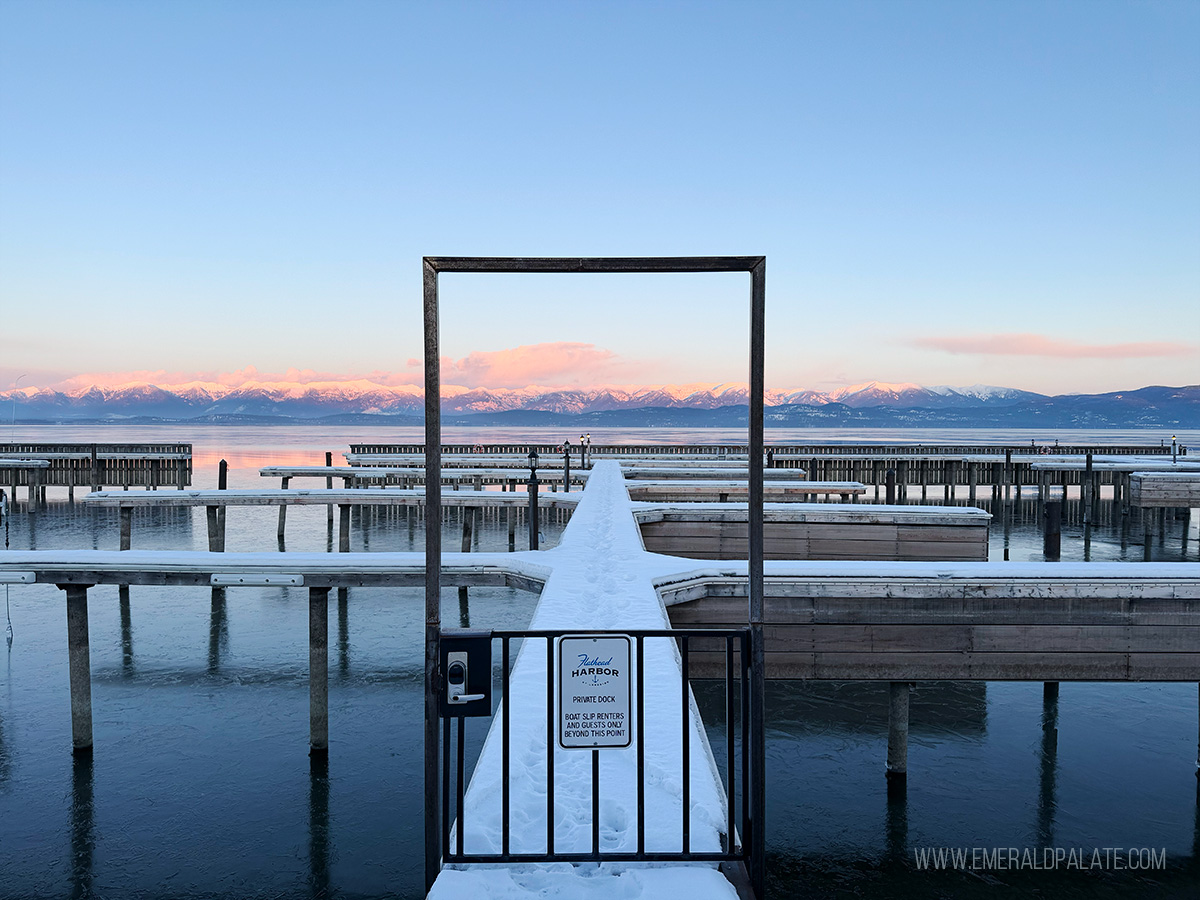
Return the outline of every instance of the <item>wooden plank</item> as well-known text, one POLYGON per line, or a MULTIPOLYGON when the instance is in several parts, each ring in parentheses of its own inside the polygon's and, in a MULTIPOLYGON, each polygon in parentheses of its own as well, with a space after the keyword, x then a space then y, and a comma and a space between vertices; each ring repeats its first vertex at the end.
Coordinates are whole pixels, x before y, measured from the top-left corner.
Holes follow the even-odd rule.
MULTIPOLYGON (((903 624, 919 623, 930 626, 986 621, 990 625, 1046 627, 1079 625, 1190 626, 1200 624, 1200 600, 1155 601, 1100 598, 1084 603, 1074 600, 990 600, 958 603, 934 598, 902 600, 852 598, 776 597, 769 586, 765 604, 765 621, 772 625, 806 624, 816 622, 830 625, 903 624)), ((746 601, 744 593, 740 596, 713 596, 667 606, 672 623, 707 627, 722 627, 745 620, 746 601)))
MULTIPOLYGON (((1111 654, 1084 664, 1079 658, 1043 656, 1033 659, 1009 655, 989 654, 987 659, 966 661, 964 654, 934 654, 917 664, 909 654, 896 658, 877 654, 868 656, 792 653, 773 653, 768 651, 765 656, 766 677, 770 679, 835 680, 844 681, 991 681, 1014 680, 1050 681, 1161 681, 1165 682, 1196 681, 1198 674, 1195 654, 1175 653, 1153 654, 1111 654)), ((723 678, 725 664, 724 653, 696 653, 690 656, 689 669, 694 678, 723 678)))
POLYGON ((945 624, 918 623, 910 624, 863 623, 858 625, 838 624, 768 624, 764 630, 767 652, 878 652, 922 654, 934 652, 977 653, 1058 653, 1062 654, 1195 652, 1200 645, 1200 624, 1185 626, 1133 626, 1121 623, 1110 625, 1000 625, 975 623, 945 624))

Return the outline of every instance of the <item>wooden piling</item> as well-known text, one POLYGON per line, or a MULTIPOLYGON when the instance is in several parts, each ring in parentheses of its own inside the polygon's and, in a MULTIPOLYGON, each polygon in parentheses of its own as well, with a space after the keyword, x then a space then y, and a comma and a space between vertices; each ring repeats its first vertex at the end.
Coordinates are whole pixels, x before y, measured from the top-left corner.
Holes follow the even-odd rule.
MULTIPOLYGON (((228 478, 228 464, 226 460, 220 459, 218 469, 218 490, 226 490, 228 478)), ((223 506, 218 508, 218 526, 221 537, 221 550, 224 550, 224 538, 225 528, 226 510, 223 506)))
POLYGON ((310 705, 310 755, 324 754, 328 752, 328 603, 329 587, 309 587, 310 705))
POLYGON ((132 508, 127 506, 119 508, 120 532, 120 551, 126 551, 131 548, 132 508))
POLYGON ((472 540, 473 523, 476 509, 469 507, 463 510, 462 536, 461 543, 461 552, 466 553, 470 551, 472 540))
POLYGON ((907 682, 889 682, 889 708, 886 776, 890 779, 905 779, 907 774, 907 758, 909 723, 909 713, 911 684, 907 682))
POLYGON ((225 548, 224 522, 220 513, 221 509, 217 506, 206 506, 206 516, 208 543, 209 552, 223 552, 225 548))
MULTIPOLYGON (((331 531, 334 518, 333 505, 327 505, 327 523, 331 531)), ((325 463, 326 467, 332 467, 332 453, 328 451, 325 454, 325 463)), ((326 478, 326 489, 332 489, 333 483, 332 476, 326 478)))
POLYGON ((1090 452, 1086 454, 1085 471, 1081 482, 1080 493, 1082 520, 1085 526, 1090 524, 1092 519, 1092 501, 1094 493, 1093 474, 1093 457, 1090 452))
POLYGON ((66 594, 66 605, 73 750, 77 752, 90 752, 93 746, 90 677, 90 657, 87 591, 91 585, 58 585, 66 594))
POLYGON ((1063 501, 1048 501, 1044 505, 1044 537, 1043 548, 1045 559, 1049 561, 1056 561, 1060 559, 1061 551, 1061 518, 1063 501))
MULTIPOLYGON (((286 504, 281 504, 279 509, 277 531, 277 540, 282 543, 284 541, 285 531, 286 514, 287 508, 286 504)), ((281 477, 281 489, 284 490, 288 489, 290 480, 288 476, 281 477)))
POLYGON ((350 514, 351 508, 349 504, 339 504, 339 552, 350 552, 350 514))

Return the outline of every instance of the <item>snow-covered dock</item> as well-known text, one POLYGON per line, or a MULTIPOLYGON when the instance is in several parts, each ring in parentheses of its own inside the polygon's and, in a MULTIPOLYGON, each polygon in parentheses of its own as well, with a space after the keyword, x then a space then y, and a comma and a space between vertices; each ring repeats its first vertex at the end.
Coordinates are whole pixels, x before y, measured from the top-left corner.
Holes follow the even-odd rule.
MULTIPOLYGON (((687 791, 681 782, 680 663, 673 646, 656 640, 645 647, 645 761, 639 772, 634 747, 600 751, 601 851, 637 850, 638 780, 645 786, 646 849, 677 851, 681 843, 682 803, 687 795, 691 806, 691 849, 719 853, 726 820, 725 795, 695 703, 690 704, 690 783, 687 791)), ((512 852, 545 850, 546 833, 547 754, 553 754, 555 790, 555 848, 561 852, 589 850, 592 818, 591 753, 560 749, 546 732, 547 658, 531 644, 520 652, 510 678, 510 694, 499 709, 465 795, 463 844, 467 851, 498 852, 502 842, 501 766, 503 717, 518 709, 509 723, 512 852)), ((531 630, 613 631, 669 628, 666 610, 655 589, 655 580, 693 564, 644 551, 622 475, 615 462, 600 462, 594 468, 583 498, 557 547, 539 554, 536 560, 550 570, 530 626, 531 630)), ((736 897, 736 891, 714 865, 672 864, 667 872, 653 866, 605 863, 580 866, 507 865, 442 870, 429 896, 435 900, 543 896, 582 898, 687 896, 693 900, 736 897)))
MULTIPOLYGON (((283 510, 290 506, 336 506, 339 510, 339 552, 350 552, 350 509, 363 506, 417 508, 426 505, 425 489, 368 490, 361 488, 337 489, 283 489, 201 490, 166 493, 151 492, 102 491, 89 494, 83 499, 87 504, 120 509, 121 550, 130 550, 132 538, 132 511, 137 508, 162 507, 205 507, 207 517, 209 551, 218 552, 225 550, 225 527, 222 513, 228 507, 248 507, 277 506, 282 510, 277 533, 281 542, 285 536, 283 510)), ((440 505, 475 510, 487 507, 508 508, 510 543, 519 511, 526 509, 530 503, 528 495, 514 491, 471 490, 441 492, 440 505)), ((577 493, 540 492, 537 499, 538 509, 573 509, 581 495, 577 493)), ((470 529, 470 516, 464 518, 464 529, 470 529)))
POLYGON ((94 491, 105 485, 133 486, 185 488, 190 482, 192 471, 192 444, 23 443, 0 444, 0 459, 41 460, 48 464, 35 470, 28 467, 6 468, 2 481, 11 488, 11 499, 15 500, 17 486, 29 487, 31 506, 45 501, 45 489, 50 486, 65 486, 72 498, 76 487, 88 486, 94 491))
MULTIPOLYGON (((1200 680, 1200 578, 1192 564, 1077 563, 1071 564, 812 562, 768 562, 769 632, 767 650, 774 677, 869 678, 905 683, 930 678, 1200 680)), ((598 462, 559 546, 546 552, 443 554, 443 584, 510 584, 543 591, 530 629, 586 631, 668 628, 666 603, 680 624, 739 624, 745 622, 747 563, 688 560, 645 551, 620 467, 598 462)), ((344 554, 51 551, 16 551, 0 555, 0 583, 55 583, 66 590, 73 729, 77 748, 91 747, 90 676, 87 645, 87 591, 90 584, 301 585, 309 588, 313 745, 328 726, 323 699, 324 623, 330 586, 420 584, 423 577, 421 554, 344 554)), ((628 749, 605 749, 600 767, 600 836, 604 850, 627 849, 635 839, 637 783, 646 785, 646 847, 678 847, 683 809, 691 809, 691 846, 697 850, 718 849, 727 826, 724 790, 694 706, 688 704, 688 791, 683 791, 680 695, 686 684, 668 641, 646 644, 646 757, 641 767, 628 749)), ((465 797, 463 843, 468 851, 487 852, 501 833, 501 732, 509 710, 511 848, 537 850, 549 827, 544 771, 552 758, 558 777, 552 824, 559 849, 587 847, 592 825, 590 753, 557 749, 546 733, 546 655, 522 649, 465 797)), ((675 896, 733 898, 733 888, 712 864, 592 863, 579 865, 497 864, 445 869, 434 883, 434 898, 555 896, 591 898, 675 896)), ((849 506, 847 512, 867 516, 880 507, 849 506)), ((167 493, 186 503, 188 491, 167 493)))

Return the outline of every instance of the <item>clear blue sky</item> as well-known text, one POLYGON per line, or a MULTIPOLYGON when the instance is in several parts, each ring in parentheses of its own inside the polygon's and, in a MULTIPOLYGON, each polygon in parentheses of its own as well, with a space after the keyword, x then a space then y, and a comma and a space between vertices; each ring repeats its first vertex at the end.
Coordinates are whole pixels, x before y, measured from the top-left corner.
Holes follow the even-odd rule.
MULTIPOLYGON (((1053 393, 1200 382, 1200 2, 798 2, 776 3, 0 2, 0 391, 95 373, 159 373, 163 381, 256 369, 260 378, 296 369, 347 377, 384 373, 403 381, 420 352, 420 258, 424 255, 767 255, 768 384, 826 388, 869 380, 964 385, 985 382, 1053 393)), ((746 277, 444 276, 443 351, 456 359, 531 345, 584 344, 573 367, 531 366, 541 382, 746 380, 746 277)))

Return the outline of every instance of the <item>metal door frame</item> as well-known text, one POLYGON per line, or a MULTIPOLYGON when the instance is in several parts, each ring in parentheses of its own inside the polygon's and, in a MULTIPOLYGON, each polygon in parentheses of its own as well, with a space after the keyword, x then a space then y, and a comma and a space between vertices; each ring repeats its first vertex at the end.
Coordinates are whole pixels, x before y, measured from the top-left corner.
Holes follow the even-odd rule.
POLYGON ((748 622, 751 632, 751 689, 750 726, 752 734, 751 783, 750 804, 754 818, 749 838, 750 878, 756 895, 762 898, 765 881, 765 794, 763 610, 763 509, 765 256, 731 256, 721 257, 423 257, 423 306, 424 328, 426 530, 425 589, 425 706, 424 729, 426 891, 430 889, 441 868, 439 769, 438 648, 440 636, 441 520, 441 483, 440 352, 438 275, 442 272, 513 273, 699 273, 746 272, 750 275, 749 468, 749 495, 748 622))

